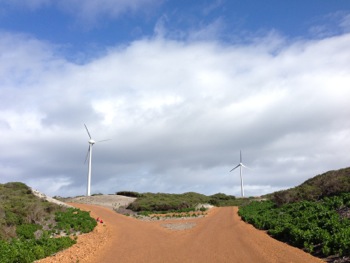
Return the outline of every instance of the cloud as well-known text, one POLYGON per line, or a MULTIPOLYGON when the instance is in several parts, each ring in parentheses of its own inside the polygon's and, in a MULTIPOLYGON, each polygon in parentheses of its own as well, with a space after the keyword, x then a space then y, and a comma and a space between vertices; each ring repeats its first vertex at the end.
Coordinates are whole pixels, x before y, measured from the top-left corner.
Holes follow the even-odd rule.
POLYGON ((25 0, 27 1, 14 0, 10 2, 1 0, 0 1, 3 5, 11 7, 18 7, 32 11, 35 11, 39 9, 46 8, 54 6, 78 19, 79 23, 92 26, 96 21, 96 20, 109 18, 114 19, 119 17, 126 13, 132 14, 133 13, 146 12, 146 10, 150 10, 155 7, 160 5, 163 1, 149 0, 63 0, 59 1, 47 0, 25 0))
POLYGON ((119 17, 126 13, 132 14, 135 13, 142 13, 152 9, 161 4, 161 2, 153 0, 90 0, 86 1, 82 0, 65 0, 61 1, 59 5, 66 11, 72 14, 85 23, 91 24, 100 19, 105 19, 106 17, 114 19, 119 17))
POLYGON ((224 1, 222 0, 217 0, 213 1, 207 5, 203 8, 202 12, 204 15, 208 15, 214 11, 222 7, 224 3, 224 1))
POLYGON ((41 8, 46 7, 52 4, 55 1, 49 0, 28 0, 24 1, 18 0, 9 1, 11 2, 4 0, 0 0, 0 4, 10 7, 17 7, 28 8, 28 9, 33 11, 38 9, 41 8))
POLYGON ((349 32, 350 30, 350 14, 347 14, 343 16, 340 25, 344 30, 345 32, 349 32))
POLYGON ((338 11, 336 12, 330 13, 326 15, 322 16, 318 18, 316 23, 312 26, 311 26, 309 30, 312 36, 318 38, 324 38, 342 34, 344 33, 348 33, 350 29, 350 21, 348 12, 344 11, 338 11))
POLYGON ((1 84, 0 95, 0 131, 3 141, 0 157, 0 180, 21 180, 50 195, 76 195, 85 193, 87 167, 84 163, 88 137, 82 124, 86 123, 94 140, 109 139, 113 140, 94 145, 92 185, 92 192, 114 193, 119 190, 129 190, 159 192, 178 192, 195 191, 207 194, 222 192, 239 196, 239 172, 227 172, 239 162, 239 149, 243 150, 243 162, 253 169, 244 171, 247 196, 256 195, 298 184, 319 173, 348 166, 350 153, 349 89, 350 79, 347 70, 350 66, 349 34, 308 41, 288 42, 273 34, 260 41, 254 41, 249 44, 227 44, 214 41, 178 41, 159 36, 135 41, 126 46, 109 48, 104 54, 81 65, 77 65, 63 59, 55 46, 23 35, 14 35, 2 32, 0 40, 0 68, 1 84))

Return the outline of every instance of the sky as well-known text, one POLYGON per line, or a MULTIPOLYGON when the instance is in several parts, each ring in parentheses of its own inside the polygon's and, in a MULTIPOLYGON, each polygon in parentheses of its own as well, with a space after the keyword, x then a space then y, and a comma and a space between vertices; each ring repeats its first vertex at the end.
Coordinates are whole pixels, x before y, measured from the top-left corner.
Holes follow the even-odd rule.
POLYGON ((196 192, 208 195, 219 193, 240 196, 240 170, 229 171, 240 162, 240 150, 247 169, 243 169, 245 196, 257 196, 296 186, 318 174, 350 166, 350 2, 346 0, 325 1, 231 0, 195 1, 173 0, 0 0, 0 133, 1 137, 0 166, 0 183, 20 181, 50 196, 69 196, 86 195, 88 166, 84 161, 87 153, 89 137, 84 127, 85 123, 93 139, 97 141, 108 139, 93 146, 91 193, 113 194, 118 191, 157 192, 175 193, 196 192))

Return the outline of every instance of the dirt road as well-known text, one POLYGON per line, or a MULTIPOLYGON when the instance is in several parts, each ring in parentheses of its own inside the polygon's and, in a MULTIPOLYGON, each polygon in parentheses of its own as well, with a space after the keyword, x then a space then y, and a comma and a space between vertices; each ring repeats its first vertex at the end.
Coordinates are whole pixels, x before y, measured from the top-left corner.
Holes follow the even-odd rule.
POLYGON ((104 262, 108 263, 117 262, 125 263, 130 262, 150 262, 155 263, 174 262, 228 262, 233 263, 237 262, 252 263, 276 262, 280 263, 287 262, 305 262, 309 263, 322 261, 300 250, 273 239, 263 232, 257 230, 242 221, 237 214, 237 208, 229 207, 211 209, 209 215, 203 218, 180 220, 146 222, 118 214, 107 208, 83 204, 73 204, 79 208, 91 211, 91 215, 103 218, 105 226, 98 225, 98 233, 106 237, 102 244, 98 244, 99 240, 96 236, 96 244, 97 250, 93 254, 91 249, 83 245, 77 245, 79 249, 70 249, 61 253, 60 259, 56 259, 51 262, 78 262, 72 256, 66 257, 61 255, 73 253, 80 255, 78 250, 90 250, 80 254, 85 256, 79 258, 79 262, 85 262, 89 263, 104 262), (185 229, 175 226, 191 226, 185 229), (174 225, 172 229, 166 228, 174 225))

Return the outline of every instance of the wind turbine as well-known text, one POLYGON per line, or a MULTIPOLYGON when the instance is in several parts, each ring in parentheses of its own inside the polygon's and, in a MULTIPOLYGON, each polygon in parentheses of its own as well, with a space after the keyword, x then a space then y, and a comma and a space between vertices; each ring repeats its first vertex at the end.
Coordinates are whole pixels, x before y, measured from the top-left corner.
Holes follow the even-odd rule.
POLYGON ((229 171, 231 172, 237 168, 240 167, 240 171, 241 187, 241 196, 244 197, 244 189, 243 182, 242 171, 242 167, 249 168, 245 166, 242 162, 242 154, 240 150, 240 163, 232 169, 229 171))
MULTIPOLYGON (((85 127, 87 132, 90 139, 88 142, 89 144, 89 146, 86 158, 85 159, 85 164, 87 159, 89 156, 88 170, 87 187, 87 191, 86 196, 90 196, 91 182, 91 177, 92 159, 92 146, 97 142, 94 140, 93 140, 88 129, 86 125, 84 124, 85 127)), ((107 141, 111 139, 106 139, 108 140, 97 141, 99 142, 107 141)))

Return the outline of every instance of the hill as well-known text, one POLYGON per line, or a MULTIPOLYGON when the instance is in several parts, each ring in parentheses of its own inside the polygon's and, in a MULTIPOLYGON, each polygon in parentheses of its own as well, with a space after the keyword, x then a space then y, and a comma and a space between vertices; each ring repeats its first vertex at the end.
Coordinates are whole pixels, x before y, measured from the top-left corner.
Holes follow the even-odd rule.
POLYGON ((279 191, 272 194, 268 195, 276 204, 280 205, 302 201, 316 201, 321 199, 325 197, 328 197, 344 193, 350 192, 350 167, 341 169, 327 172, 309 179, 300 185, 296 187, 286 190, 279 191))
POLYGON ((270 200, 259 202, 253 202, 245 206, 240 207, 239 213, 243 220, 254 225, 256 228, 267 231, 268 234, 275 238, 300 248, 318 257, 326 258, 326 262, 350 262, 350 222, 349 218, 350 212, 350 168, 346 168, 327 172, 309 179, 299 186, 286 190, 276 192, 267 196, 270 200))
POLYGON ((89 216, 89 213, 47 201, 46 198, 40 198, 31 188, 24 184, 19 182, 12 182, 5 184, 0 184, 0 262, 4 263, 19 262, 32 262, 35 260, 46 257, 70 246, 77 241, 69 235, 90 232, 96 225, 96 221, 89 216))

